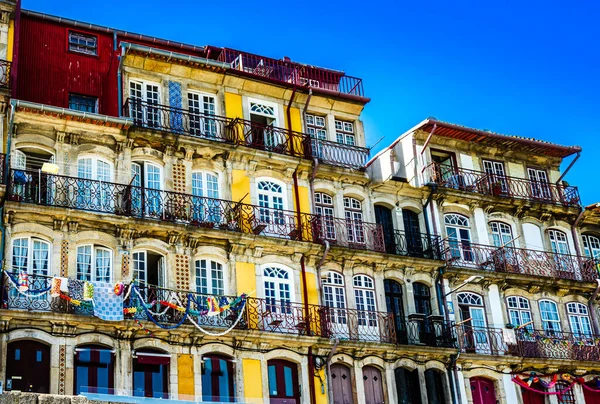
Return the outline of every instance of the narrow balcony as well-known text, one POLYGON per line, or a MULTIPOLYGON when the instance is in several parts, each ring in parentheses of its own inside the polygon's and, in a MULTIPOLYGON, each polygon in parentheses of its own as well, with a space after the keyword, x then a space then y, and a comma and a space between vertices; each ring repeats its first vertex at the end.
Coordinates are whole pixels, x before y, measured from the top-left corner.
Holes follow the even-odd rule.
POLYGON ((422 345, 432 347, 439 347, 452 348, 456 346, 456 337, 453 323, 445 320, 440 316, 426 316, 422 314, 412 314, 405 318, 394 317, 396 333, 397 339, 395 343, 405 345, 422 345))
POLYGON ((216 61, 227 63, 234 69, 247 76, 288 85, 301 86, 325 91, 335 95, 346 95, 358 97, 364 97, 364 92, 362 80, 358 78, 348 76, 341 72, 302 64, 283 59, 279 60, 230 49, 223 49, 216 61))
POLYGON ((267 208, 237 202, 120 184, 45 173, 38 171, 11 169, 8 188, 8 200, 18 202, 118 215, 122 216, 184 224, 202 228, 215 229, 303 241, 317 241, 320 233, 319 216, 284 210, 267 208))
POLYGON ((441 251, 442 243, 441 237, 436 235, 429 235, 424 233, 408 232, 400 230, 393 230, 393 232, 388 232, 384 231, 385 249, 387 253, 396 255, 439 260, 443 259, 441 251))
POLYGON ((504 334, 502 329, 487 327, 479 327, 466 324, 460 324, 456 326, 456 332, 457 338, 461 352, 466 353, 489 355, 504 355, 509 353, 509 348, 505 340, 504 334))
POLYGON ((354 169, 360 169, 364 167, 369 158, 370 150, 366 148, 319 139, 313 138, 311 140, 311 149, 313 157, 326 164, 354 169))
POLYGON ((425 170, 425 182, 432 182, 437 184, 441 187, 507 199, 519 199, 534 202, 565 206, 566 207, 579 207, 581 203, 577 187, 559 185, 543 181, 533 181, 528 179, 512 177, 450 166, 432 162, 425 170))
POLYGON ((516 337, 516 344, 511 347, 512 351, 518 356, 530 358, 561 359, 575 361, 591 361, 595 362, 600 361, 600 336, 582 333, 576 333, 557 331, 549 331, 521 329, 515 331, 516 337))
POLYGON ((320 311, 321 325, 322 329, 321 336, 332 339, 336 338, 342 340, 371 342, 392 343, 397 343, 392 313, 373 311, 367 311, 345 308, 320 307, 320 311))
POLYGON ((12 63, 9 61, 4 60, 0 60, 0 88, 6 88, 6 89, 10 88, 10 84, 11 67, 12 63))
POLYGON ((327 216, 321 217, 322 224, 321 229, 321 238, 328 241, 330 245, 362 250, 367 250, 381 252, 386 252, 383 229, 381 224, 365 222, 359 220, 345 219, 327 216))
POLYGON ((460 244, 455 241, 446 240, 445 256, 448 267, 461 268, 467 268, 493 272, 520 274, 538 277, 546 277, 570 280, 594 282, 598 276, 597 268, 600 260, 574 255, 519 248, 508 246, 501 248, 495 246, 465 243, 460 244))

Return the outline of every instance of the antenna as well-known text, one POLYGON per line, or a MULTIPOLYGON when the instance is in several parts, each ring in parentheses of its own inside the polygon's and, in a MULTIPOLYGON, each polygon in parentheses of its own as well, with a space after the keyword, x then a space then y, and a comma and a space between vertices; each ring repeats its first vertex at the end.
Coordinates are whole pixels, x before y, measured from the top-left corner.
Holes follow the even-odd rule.
POLYGON ((371 150, 379 143, 383 140, 385 136, 382 136, 374 145, 368 148, 370 150, 371 150))

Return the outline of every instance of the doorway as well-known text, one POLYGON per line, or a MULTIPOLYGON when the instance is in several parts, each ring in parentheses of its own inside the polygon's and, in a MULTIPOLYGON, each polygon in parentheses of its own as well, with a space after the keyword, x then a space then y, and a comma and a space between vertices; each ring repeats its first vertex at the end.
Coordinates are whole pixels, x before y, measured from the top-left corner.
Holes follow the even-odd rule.
POLYGON ((29 340, 22 340, 9 343, 7 348, 6 361, 6 390, 41 393, 49 393, 50 377, 50 347, 42 343, 29 340))
POLYGON ((333 364, 331 367, 331 374, 333 397, 333 404, 354 404, 352 384, 351 369, 346 366, 339 364, 333 364))
POLYGON ((402 210, 406 241, 406 255, 414 257, 423 257, 423 243, 421 237, 420 227, 418 214, 416 212, 406 209, 402 210))
POLYGON ((291 362, 283 360, 268 360, 268 382, 270 402, 272 404, 295 404, 300 403, 300 395, 297 365, 291 362))
POLYGON ((394 228, 391 209, 381 205, 375 205, 375 213, 376 223, 381 225, 383 230, 384 239, 386 252, 390 254, 397 254, 396 247, 394 228))
POLYGON ((396 335, 396 343, 403 344, 408 344, 408 337, 407 333, 403 307, 403 298, 402 287, 398 282, 388 279, 384 279, 384 286, 387 309, 388 313, 392 314, 394 318, 394 323, 396 335))
POLYGON ((381 373, 380 370, 372 366, 365 366, 363 369, 364 391, 365 397, 365 404, 384 404, 383 386, 381 373))
POLYGON ((497 404, 494 382, 488 379, 479 377, 474 377, 470 379, 470 385, 472 396, 473 404, 497 404))

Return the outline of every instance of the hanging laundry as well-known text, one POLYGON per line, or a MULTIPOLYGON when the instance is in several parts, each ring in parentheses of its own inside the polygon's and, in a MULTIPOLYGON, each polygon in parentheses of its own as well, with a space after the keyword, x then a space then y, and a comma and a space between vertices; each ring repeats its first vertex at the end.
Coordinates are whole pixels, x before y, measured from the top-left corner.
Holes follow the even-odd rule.
POLYGON ((124 319, 123 312, 123 295, 116 295, 114 291, 114 284, 107 283, 93 282, 93 297, 94 315, 99 318, 105 321, 120 321, 124 319))
POLYGON ((93 300, 94 296, 94 285, 91 283, 86 281, 84 284, 83 296, 83 300, 85 301, 89 301, 93 300))
POLYGON ((60 281, 60 291, 66 293, 70 292, 69 291, 69 279, 65 277, 58 277, 55 279, 59 279, 60 281))
POLYGON ((62 282, 60 278, 52 278, 52 281, 50 293, 51 297, 58 297, 60 296, 61 288, 61 284, 62 282))
POLYGON ((18 276, 17 283, 20 292, 25 292, 29 290, 29 281, 28 274, 21 270, 18 276))
POLYGON ((218 302, 216 298, 211 296, 212 297, 207 297, 207 304, 208 308, 206 316, 214 316, 220 314, 221 312, 218 302))

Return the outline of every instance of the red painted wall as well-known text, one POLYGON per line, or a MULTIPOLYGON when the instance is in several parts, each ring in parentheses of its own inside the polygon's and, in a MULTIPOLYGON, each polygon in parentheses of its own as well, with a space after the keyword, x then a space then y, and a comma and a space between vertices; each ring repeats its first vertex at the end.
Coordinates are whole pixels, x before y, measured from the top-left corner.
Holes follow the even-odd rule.
POLYGON ((17 98, 24 100, 61 107, 68 107, 68 96, 70 92, 99 98, 99 113, 117 116, 119 111, 118 105, 117 77, 118 61, 113 50, 113 33, 104 33, 75 28, 22 14, 20 30, 19 59, 17 78, 17 98), (68 51, 68 33, 70 29, 98 36, 98 56, 85 55, 68 51))

